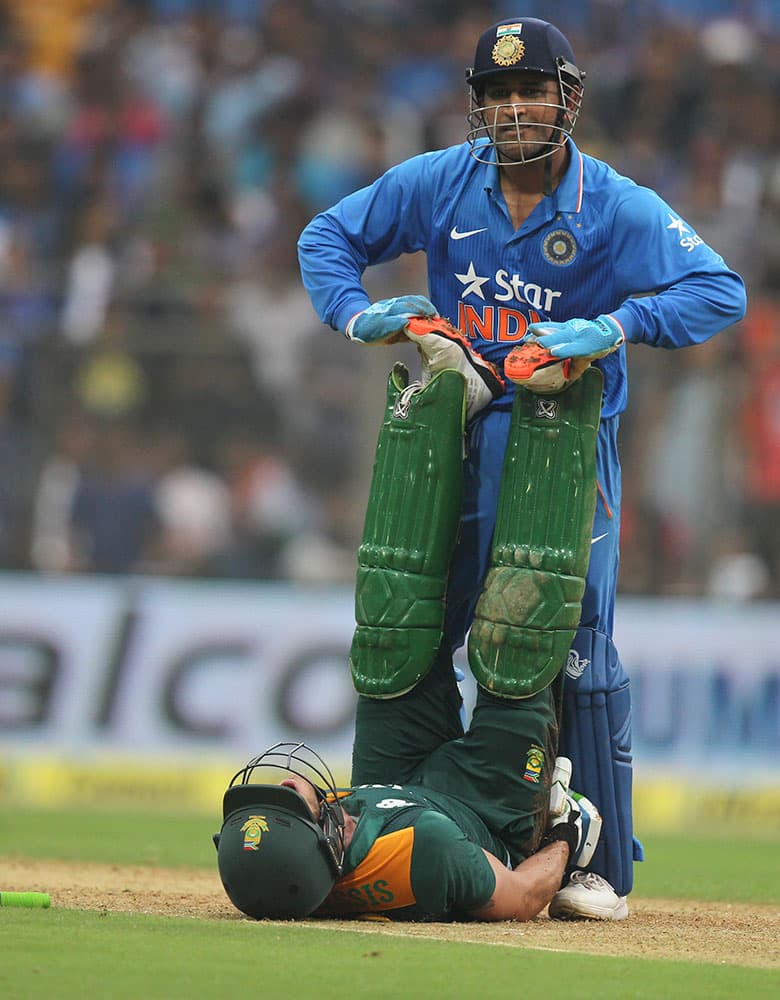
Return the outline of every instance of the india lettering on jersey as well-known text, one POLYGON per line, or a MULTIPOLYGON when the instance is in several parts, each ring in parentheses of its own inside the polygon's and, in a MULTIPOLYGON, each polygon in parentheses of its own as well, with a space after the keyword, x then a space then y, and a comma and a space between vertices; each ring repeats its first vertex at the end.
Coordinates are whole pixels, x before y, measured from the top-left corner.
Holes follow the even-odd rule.
POLYGON ((331 892, 317 912, 321 914, 351 914, 398 909, 413 905, 416 901, 411 883, 411 864, 414 841, 414 827, 408 827, 377 838, 366 856, 355 869, 339 879, 331 892))
POLYGON ((479 340, 501 343, 512 343, 521 340, 531 323, 540 322, 545 318, 534 310, 529 310, 528 315, 516 309, 491 306, 476 307, 460 302, 458 308, 458 328, 471 340, 479 340))

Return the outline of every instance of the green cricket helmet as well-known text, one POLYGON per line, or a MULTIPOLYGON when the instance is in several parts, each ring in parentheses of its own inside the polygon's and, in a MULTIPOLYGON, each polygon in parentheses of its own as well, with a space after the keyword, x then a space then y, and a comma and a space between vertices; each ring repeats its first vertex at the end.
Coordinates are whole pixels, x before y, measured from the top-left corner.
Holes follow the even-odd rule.
POLYGON ((251 761, 233 776, 223 798, 223 823, 220 833, 214 835, 220 878, 230 900, 241 912, 254 919, 299 919, 310 915, 322 904, 343 870, 344 848, 344 818, 331 771, 315 751, 301 743, 277 743, 251 761), (320 809, 319 816, 315 818, 306 800, 294 789, 280 785, 253 783, 253 772, 266 768, 277 768, 297 775, 314 786, 320 809))

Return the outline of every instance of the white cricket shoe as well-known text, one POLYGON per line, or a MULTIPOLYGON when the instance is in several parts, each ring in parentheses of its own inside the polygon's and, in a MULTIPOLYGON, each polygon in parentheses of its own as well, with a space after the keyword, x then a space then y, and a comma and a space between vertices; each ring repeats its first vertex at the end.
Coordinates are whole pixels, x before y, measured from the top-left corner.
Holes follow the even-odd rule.
POLYGON ((555 895, 549 905, 549 916, 553 919, 570 920, 579 919, 602 920, 622 920, 628 918, 628 906, 626 897, 618 896, 609 882, 601 876, 593 872, 576 870, 572 874, 568 884, 555 895))
POLYGON ((466 387, 466 418, 469 419, 504 392, 505 384, 495 366, 473 350, 466 337, 441 316, 429 317, 415 317, 408 321, 405 330, 408 339, 417 345, 421 360, 422 384, 427 384, 434 375, 445 369, 454 369, 464 376, 466 387))

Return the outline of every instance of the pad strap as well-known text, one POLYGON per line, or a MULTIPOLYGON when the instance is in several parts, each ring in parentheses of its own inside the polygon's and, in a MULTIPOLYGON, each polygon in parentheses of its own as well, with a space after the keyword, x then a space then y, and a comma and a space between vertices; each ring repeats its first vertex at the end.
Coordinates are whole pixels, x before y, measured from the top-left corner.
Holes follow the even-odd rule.
POLYGON ((495 694, 510 698, 527 698, 550 684, 564 665, 579 621, 590 552, 590 540, 596 501, 596 439, 599 422, 603 379, 600 371, 592 366, 567 390, 553 397, 541 396, 519 387, 516 391, 504 463, 490 564, 469 637, 469 663, 478 683, 495 694))
POLYGON ((359 550, 355 606, 357 626, 351 646, 350 665, 354 685, 359 694, 377 698, 397 697, 409 690, 430 670, 441 641, 447 576, 461 518, 463 491, 462 471, 465 415, 465 381, 460 373, 445 369, 423 387, 418 383, 409 384, 407 368, 397 363, 389 379, 385 420, 380 430, 362 540, 359 550))

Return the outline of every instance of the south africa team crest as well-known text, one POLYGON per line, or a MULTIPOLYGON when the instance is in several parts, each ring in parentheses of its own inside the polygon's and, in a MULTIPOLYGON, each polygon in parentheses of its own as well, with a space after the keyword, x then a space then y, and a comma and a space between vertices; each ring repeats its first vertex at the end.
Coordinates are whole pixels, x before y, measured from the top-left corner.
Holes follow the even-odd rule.
POLYGON ((532 783, 540 784, 542 770, 545 756, 545 752, 543 748, 536 744, 532 744, 527 753, 525 771, 523 775, 523 780, 532 783))
POLYGON ((577 244, 573 235, 568 230, 560 229, 551 232, 544 238, 542 249, 545 259, 552 264, 559 265, 567 265, 571 263, 577 254, 577 244))
POLYGON ((269 833, 269 827, 265 816, 253 815, 242 825, 241 830, 244 834, 243 851, 255 851, 259 850, 263 833, 269 833))

